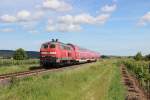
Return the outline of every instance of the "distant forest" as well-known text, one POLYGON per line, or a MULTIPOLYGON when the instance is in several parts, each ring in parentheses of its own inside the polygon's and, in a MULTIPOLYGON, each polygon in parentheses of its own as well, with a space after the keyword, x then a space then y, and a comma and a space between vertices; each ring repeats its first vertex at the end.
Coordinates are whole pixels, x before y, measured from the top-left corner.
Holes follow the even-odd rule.
MULTIPOLYGON (((16 52, 12 50, 0 50, 0 58, 4 58, 8 59, 13 57, 13 54, 16 52)), ((26 51, 29 58, 39 58, 39 54, 41 53, 34 51, 26 51)))

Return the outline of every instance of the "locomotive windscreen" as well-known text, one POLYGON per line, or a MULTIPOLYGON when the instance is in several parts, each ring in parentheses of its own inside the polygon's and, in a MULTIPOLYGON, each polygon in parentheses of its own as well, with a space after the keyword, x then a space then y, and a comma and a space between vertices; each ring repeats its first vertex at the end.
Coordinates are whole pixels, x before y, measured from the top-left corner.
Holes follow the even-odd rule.
POLYGON ((48 48, 48 44, 43 44, 41 48, 46 48, 44 49, 48 48))
POLYGON ((48 48, 55 48, 57 46, 54 44, 43 44, 41 48, 47 49, 48 48))
POLYGON ((50 44, 50 48, 55 48, 56 47, 55 44, 50 44))

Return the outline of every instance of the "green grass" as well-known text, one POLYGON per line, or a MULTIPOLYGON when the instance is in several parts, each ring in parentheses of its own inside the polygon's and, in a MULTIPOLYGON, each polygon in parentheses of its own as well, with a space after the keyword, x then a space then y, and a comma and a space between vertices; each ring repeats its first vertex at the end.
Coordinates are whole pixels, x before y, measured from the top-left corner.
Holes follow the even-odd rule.
POLYGON ((0 74, 3 74, 15 72, 24 71, 28 70, 32 67, 39 67, 39 60, 37 59, 33 59, 23 60, 19 60, 5 59, 0 59, 0 74))
POLYGON ((0 68, 2 66, 6 66, 19 65, 26 65, 35 64, 39 64, 39 59, 34 59, 20 60, 6 59, 0 59, 0 68))
POLYGON ((112 60, 109 60, 105 61, 101 61, 96 63, 85 65, 81 65, 81 67, 76 69, 71 70, 67 70, 59 72, 52 72, 48 74, 46 74, 42 76, 36 76, 27 78, 20 80, 18 80, 11 84, 10 86, 0 87, 0 100, 124 100, 125 95, 124 97, 125 90, 123 86, 120 82, 121 81, 120 76, 119 69, 116 65, 116 61, 112 60))
POLYGON ((30 65, 17 65, 5 66, 1 66, 0 69, 0 74, 3 74, 10 73, 23 71, 30 70, 31 67, 39 67, 39 64, 32 64, 30 65))

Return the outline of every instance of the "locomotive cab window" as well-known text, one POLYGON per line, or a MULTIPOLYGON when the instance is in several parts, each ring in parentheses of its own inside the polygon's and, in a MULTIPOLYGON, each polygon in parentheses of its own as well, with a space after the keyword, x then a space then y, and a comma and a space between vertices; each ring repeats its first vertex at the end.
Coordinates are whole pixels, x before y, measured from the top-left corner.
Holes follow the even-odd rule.
POLYGON ((54 44, 50 44, 50 48, 55 48, 57 46, 54 44))
POLYGON ((48 48, 48 45, 47 44, 43 44, 42 47, 42 48, 46 48, 44 49, 48 48))

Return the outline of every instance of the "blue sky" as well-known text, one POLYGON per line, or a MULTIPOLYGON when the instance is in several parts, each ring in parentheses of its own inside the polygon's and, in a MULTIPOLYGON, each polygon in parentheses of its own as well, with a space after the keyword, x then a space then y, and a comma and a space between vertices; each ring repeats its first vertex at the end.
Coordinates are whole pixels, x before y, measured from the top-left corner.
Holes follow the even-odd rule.
POLYGON ((72 43, 93 50, 100 52, 101 54, 114 55, 135 55, 139 50, 144 54, 149 54, 150 52, 150 1, 148 0, 1 0, 0 7, 0 49, 7 49, 14 50, 21 47, 26 50, 39 51, 40 45, 44 42, 49 41, 53 38, 57 38, 61 41, 67 43, 72 43))

